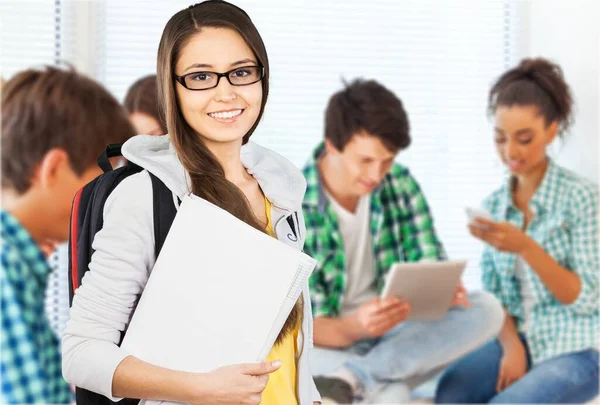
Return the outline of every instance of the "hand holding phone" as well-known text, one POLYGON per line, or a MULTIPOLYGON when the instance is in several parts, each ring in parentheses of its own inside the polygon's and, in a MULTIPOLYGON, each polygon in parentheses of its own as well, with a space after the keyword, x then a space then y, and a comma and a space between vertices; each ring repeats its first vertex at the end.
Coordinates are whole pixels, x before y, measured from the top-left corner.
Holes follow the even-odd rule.
POLYGON ((479 218, 486 219, 493 222, 493 218, 491 214, 485 210, 480 208, 476 208, 468 207, 465 209, 469 222, 470 225, 478 226, 482 227, 481 226, 476 224, 476 219, 479 218))

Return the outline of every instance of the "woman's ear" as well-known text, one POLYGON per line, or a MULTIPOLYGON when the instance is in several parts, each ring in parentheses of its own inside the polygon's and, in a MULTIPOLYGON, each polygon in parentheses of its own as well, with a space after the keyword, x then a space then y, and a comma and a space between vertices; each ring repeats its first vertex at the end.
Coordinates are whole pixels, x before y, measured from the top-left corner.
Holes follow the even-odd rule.
POLYGON ((54 148, 47 152, 35 170, 32 182, 34 184, 38 184, 45 189, 53 187, 60 183, 65 173, 65 170, 71 170, 70 163, 67 152, 62 149, 54 148))
POLYGON ((551 124, 547 126, 546 131, 546 145, 550 145, 555 139, 558 133, 558 123, 559 122, 555 121, 551 123, 551 124))

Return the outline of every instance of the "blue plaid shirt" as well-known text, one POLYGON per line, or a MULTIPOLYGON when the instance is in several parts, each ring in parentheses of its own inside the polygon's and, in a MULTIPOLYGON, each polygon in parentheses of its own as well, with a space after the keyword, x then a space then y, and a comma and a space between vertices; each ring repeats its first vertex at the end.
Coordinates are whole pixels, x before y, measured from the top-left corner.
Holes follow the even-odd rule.
POLYGON ((44 310, 44 295, 50 268, 42 252, 29 234, 13 216, 4 211, 0 211, 0 220, 2 228, 0 234, 1 264, 0 274, 2 329, 1 340, 1 365, 2 403, 37 404, 69 404, 72 399, 71 390, 62 376, 59 341, 52 331, 44 310))
MULTIPOLYGON (((600 201, 598 187, 550 161, 545 176, 530 203, 530 209, 535 213, 525 232, 543 247, 545 251, 561 265, 577 274, 581 280, 581 291, 577 299, 568 306, 558 301, 542 282, 533 269, 525 263, 526 275, 534 297, 530 326, 525 333, 534 363, 563 354, 598 347, 600 343, 599 305, 600 291, 599 273, 600 269, 599 222, 598 218, 600 201)), ((499 251, 486 244, 482 257, 481 268, 484 287, 498 298, 507 310, 516 320, 518 329, 522 330, 524 315, 519 281, 516 275, 515 263, 518 257, 512 253, 499 251)), ((523 222, 523 213, 514 206, 512 201, 511 180, 486 199, 483 205, 496 221, 507 221, 521 229, 523 222)))

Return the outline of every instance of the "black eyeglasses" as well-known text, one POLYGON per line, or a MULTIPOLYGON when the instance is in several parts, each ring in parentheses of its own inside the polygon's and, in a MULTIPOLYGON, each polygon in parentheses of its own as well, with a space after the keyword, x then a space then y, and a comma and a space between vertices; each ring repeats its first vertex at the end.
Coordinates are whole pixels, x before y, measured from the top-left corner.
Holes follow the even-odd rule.
POLYGON ((222 73, 206 71, 193 72, 180 76, 174 76, 175 80, 187 89, 192 90, 206 90, 217 87, 222 77, 226 77, 229 83, 234 86, 244 86, 256 83, 263 79, 264 75, 264 68, 260 66, 245 66, 230 70, 226 72, 222 73))

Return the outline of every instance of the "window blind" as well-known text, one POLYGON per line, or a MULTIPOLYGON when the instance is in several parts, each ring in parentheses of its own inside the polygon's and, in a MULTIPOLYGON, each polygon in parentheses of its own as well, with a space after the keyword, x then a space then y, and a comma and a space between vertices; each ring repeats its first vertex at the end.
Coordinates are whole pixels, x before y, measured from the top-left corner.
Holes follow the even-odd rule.
MULTIPOLYGON (((330 96, 342 87, 342 81, 357 78, 376 79, 396 93, 404 103, 409 116, 413 141, 409 149, 399 154, 396 160, 409 168, 421 185, 433 211, 436 228, 451 258, 470 260, 464 280, 469 288, 480 288, 478 263, 482 245, 468 234, 464 207, 476 205, 502 182, 502 168, 495 154, 490 123, 485 110, 487 92, 494 78, 518 61, 522 38, 518 3, 512 1, 434 0, 370 1, 290 1, 275 3, 262 0, 239 0, 233 2, 248 12, 264 39, 271 63, 271 88, 266 112, 253 140, 278 152, 301 168, 314 147, 323 137, 324 111, 330 96)), ((177 11, 189 5, 190 1, 172 1, 167 4, 151 2, 106 0, 103 26, 106 31, 100 42, 105 54, 99 79, 122 99, 128 86, 141 76, 155 71, 158 42, 166 21, 177 11)))
POLYGON ((0 74, 6 81, 16 73, 21 70, 46 64, 54 64, 61 56, 61 39, 60 35, 61 19, 61 0, 31 1, 3 0, 0 4, 0 74))

